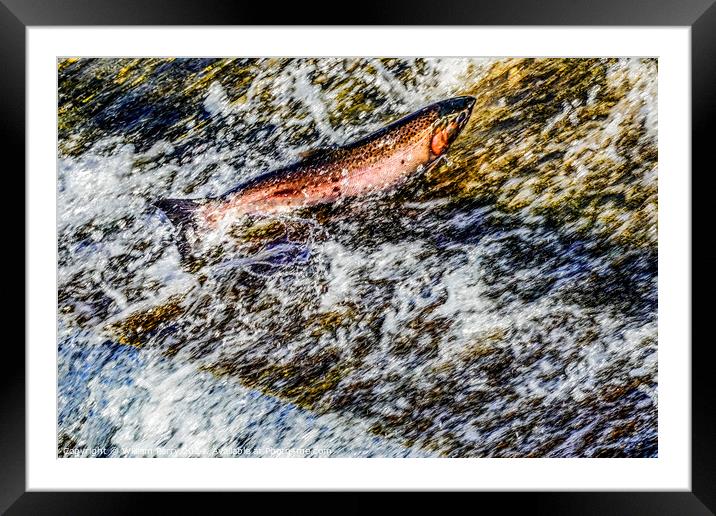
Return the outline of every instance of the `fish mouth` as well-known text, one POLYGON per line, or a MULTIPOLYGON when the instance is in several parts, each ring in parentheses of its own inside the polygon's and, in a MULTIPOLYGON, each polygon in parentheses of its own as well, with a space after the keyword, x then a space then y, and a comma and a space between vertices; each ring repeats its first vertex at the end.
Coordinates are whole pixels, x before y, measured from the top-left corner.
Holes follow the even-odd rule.
POLYGON ((448 127, 449 131, 449 141, 452 141, 464 129, 471 115, 476 99, 471 96, 461 96, 445 100, 438 103, 439 126, 448 127))

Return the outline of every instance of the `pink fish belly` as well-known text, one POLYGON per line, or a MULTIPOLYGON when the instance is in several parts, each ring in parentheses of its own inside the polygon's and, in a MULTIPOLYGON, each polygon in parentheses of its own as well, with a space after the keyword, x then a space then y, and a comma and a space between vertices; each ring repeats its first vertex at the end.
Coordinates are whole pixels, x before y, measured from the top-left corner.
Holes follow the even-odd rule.
POLYGON ((273 214, 291 211, 298 208, 336 201, 342 197, 354 197, 389 189, 417 170, 419 166, 427 164, 431 157, 428 140, 400 150, 375 163, 364 166, 343 169, 338 177, 336 173, 326 174, 325 180, 309 181, 297 181, 257 187, 239 193, 232 199, 219 205, 208 205, 199 216, 207 226, 214 226, 227 217, 236 217, 248 214, 273 214))
POLYGON ((358 196, 389 189, 399 183, 417 170, 419 166, 427 164, 431 157, 427 143, 421 143, 394 153, 389 157, 376 163, 349 172, 342 182, 342 195, 349 196, 358 196))

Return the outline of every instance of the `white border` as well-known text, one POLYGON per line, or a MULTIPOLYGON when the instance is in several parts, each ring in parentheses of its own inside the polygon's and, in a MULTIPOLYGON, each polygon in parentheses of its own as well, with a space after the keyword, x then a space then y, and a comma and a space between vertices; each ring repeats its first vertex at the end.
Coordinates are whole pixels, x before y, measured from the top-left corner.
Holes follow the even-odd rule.
POLYGON ((640 490, 690 490, 690 28, 681 28, 340 28, 59 28, 33 27, 27 29, 27 165, 27 258, 27 490, 127 489, 131 490, 317 489, 640 490), (56 57, 61 56, 323 56, 327 55, 388 56, 564 56, 566 51, 569 56, 658 56, 659 60, 659 380, 659 457, 654 459, 206 459, 56 459, 56 262, 55 186, 56 152, 56 57))

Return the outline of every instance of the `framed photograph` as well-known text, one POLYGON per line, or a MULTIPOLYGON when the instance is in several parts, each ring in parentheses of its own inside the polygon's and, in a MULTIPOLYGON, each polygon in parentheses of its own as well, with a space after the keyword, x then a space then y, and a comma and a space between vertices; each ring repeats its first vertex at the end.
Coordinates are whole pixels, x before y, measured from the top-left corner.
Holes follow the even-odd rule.
POLYGON ((11 358, 23 374, 5 377, 2 508, 11 514, 95 511, 101 495, 123 513, 140 491, 465 491, 514 500, 542 514, 714 514, 712 387, 707 381, 709 340, 695 332, 707 309, 712 277, 698 258, 706 254, 708 184, 692 189, 692 179, 704 180, 713 97, 716 8, 709 1, 620 4, 454 4, 453 8, 362 9, 351 25, 212 2, 174 2, 170 13, 155 2, 24 2, 3 0, 0 10, 6 78, 2 86, 6 153, 24 173, 26 197, 26 348, 11 358))

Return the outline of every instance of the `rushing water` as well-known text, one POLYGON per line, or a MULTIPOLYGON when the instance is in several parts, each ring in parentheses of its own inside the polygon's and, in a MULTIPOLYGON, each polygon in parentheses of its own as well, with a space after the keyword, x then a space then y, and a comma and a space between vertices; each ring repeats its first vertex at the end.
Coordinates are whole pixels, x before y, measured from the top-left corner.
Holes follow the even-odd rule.
POLYGON ((251 59, 72 59, 59 62, 58 265, 58 455, 63 456, 269 456, 643 457, 657 455, 657 132, 656 61, 636 59, 251 59), (180 259, 171 223, 149 203, 161 197, 202 197, 219 194, 242 180, 296 160, 301 151, 354 139, 426 104, 460 94, 478 97, 472 119, 441 166, 386 194, 269 218, 246 218, 236 222, 233 250, 216 249, 190 264, 180 259))

